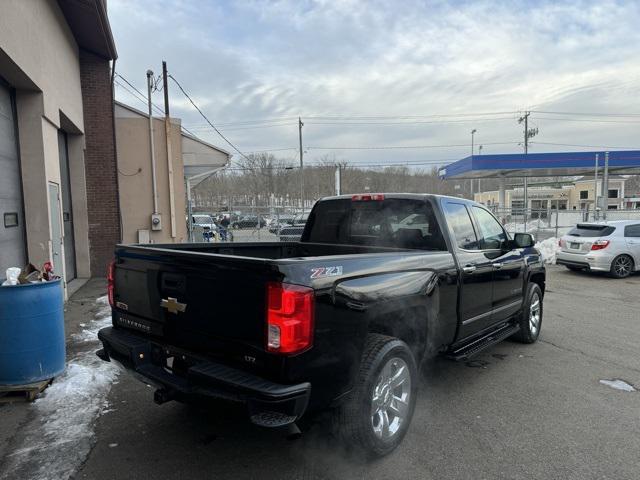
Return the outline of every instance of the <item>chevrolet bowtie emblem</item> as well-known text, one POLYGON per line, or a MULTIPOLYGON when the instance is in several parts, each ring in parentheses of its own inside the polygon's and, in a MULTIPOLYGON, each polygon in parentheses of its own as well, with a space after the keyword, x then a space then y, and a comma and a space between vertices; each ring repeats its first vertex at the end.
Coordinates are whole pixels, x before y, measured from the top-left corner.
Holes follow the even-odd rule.
POLYGON ((187 304, 178 302, 177 298, 169 297, 166 299, 162 299, 160 306, 166 309, 171 313, 176 314, 179 312, 185 312, 187 304))

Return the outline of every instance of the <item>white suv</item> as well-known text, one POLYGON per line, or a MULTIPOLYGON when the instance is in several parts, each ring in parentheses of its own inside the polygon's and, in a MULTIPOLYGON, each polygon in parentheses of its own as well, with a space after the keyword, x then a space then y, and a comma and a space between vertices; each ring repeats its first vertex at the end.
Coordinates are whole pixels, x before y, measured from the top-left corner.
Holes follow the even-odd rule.
POLYGON ((597 223, 587 223, 579 224, 559 240, 560 251, 557 255, 557 264, 564 265, 571 270, 588 270, 608 272, 614 277, 621 278, 629 276, 632 272, 640 270, 640 220, 626 220, 597 223))

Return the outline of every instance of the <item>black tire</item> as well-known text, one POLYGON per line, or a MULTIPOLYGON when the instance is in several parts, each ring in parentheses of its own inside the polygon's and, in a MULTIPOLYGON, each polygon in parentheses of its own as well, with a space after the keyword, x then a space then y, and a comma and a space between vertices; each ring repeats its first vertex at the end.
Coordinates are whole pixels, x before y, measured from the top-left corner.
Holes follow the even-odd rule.
MULTIPOLYGON (((336 426, 337 432, 347 446, 353 446, 369 457, 384 456, 393 451, 401 442, 409 427, 415 407, 418 377, 415 359, 408 345, 397 338, 371 333, 367 338, 357 379, 353 390, 336 415, 336 426), (390 403, 394 403, 394 392, 401 390, 404 397, 406 389, 409 394, 406 402, 405 414, 401 423, 398 416, 393 418, 391 425, 396 425, 397 430, 388 438, 380 438, 374 431, 377 414, 372 414, 374 390, 383 384, 378 383, 384 367, 403 363, 402 372, 406 366, 409 377, 409 385, 399 386, 394 390, 388 386, 382 388, 378 398, 387 398, 391 395, 390 403)), ((389 425, 389 416, 387 415, 387 425, 389 425)), ((391 432, 392 427, 386 429, 391 432)), ((382 407, 384 409, 392 407, 382 407)))
POLYGON ((611 264, 610 275, 614 278, 620 279, 628 277, 634 270, 634 263, 632 257, 626 254, 622 254, 614 258, 611 264))
POLYGON ((521 343, 530 344, 536 342, 539 336, 542 324, 543 316, 543 294, 538 284, 530 282, 528 287, 524 307, 519 321, 520 325, 520 330, 514 334, 511 338, 516 341, 521 343), (539 314, 535 329, 532 318, 532 306, 537 300, 539 309, 539 314))
POLYGON ((582 267, 578 267, 569 265, 565 265, 567 269, 569 269, 571 271, 576 272, 584 270, 584 268, 582 267))

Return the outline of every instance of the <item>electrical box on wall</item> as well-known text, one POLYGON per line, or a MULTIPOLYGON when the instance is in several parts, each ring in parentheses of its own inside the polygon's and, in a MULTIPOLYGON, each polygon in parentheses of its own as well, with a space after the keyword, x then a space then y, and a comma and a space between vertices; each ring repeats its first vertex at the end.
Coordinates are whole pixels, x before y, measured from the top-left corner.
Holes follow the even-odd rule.
POLYGON ((151 217, 151 228, 153 231, 157 231, 162 230, 162 219, 160 214, 152 214, 151 217))

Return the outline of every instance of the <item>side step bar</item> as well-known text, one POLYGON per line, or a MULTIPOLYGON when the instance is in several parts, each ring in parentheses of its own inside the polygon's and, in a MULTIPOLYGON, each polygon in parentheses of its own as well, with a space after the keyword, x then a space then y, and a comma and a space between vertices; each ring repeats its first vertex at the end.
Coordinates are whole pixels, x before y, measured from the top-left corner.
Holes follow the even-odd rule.
POLYGON ((454 350, 451 350, 445 353, 445 357, 457 361, 461 361, 469 359, 479 353, 509 337, 518 331, 520 328, 518 324, 505 324, 497 329, 462 346, 454 350))

